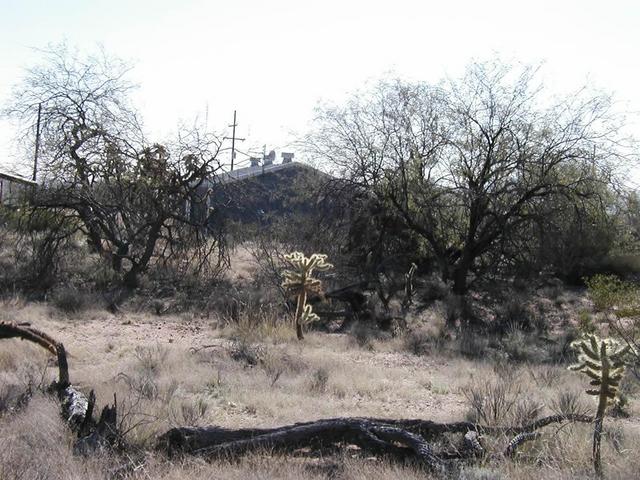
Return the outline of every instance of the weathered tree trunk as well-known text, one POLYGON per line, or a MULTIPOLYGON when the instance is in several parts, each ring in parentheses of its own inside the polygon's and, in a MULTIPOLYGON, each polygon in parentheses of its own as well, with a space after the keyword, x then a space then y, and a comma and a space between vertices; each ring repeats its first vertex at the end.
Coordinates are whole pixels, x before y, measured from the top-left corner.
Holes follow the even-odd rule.
POLYGON ((461 259, 460 263, 455 266, 453 273, 453 293, 461 295, 467 293, 467 280, 468 274, 470 267, 470 263, 461 261, 463 260, 461 259))
POLYGON ((234 430, 216 426, 199 428, 195 427, 173 428, 158 438, 157 447, 171 456, 178 453, 202 455, 211 458, 235 458, 248 453, 266 450, 270 451, 289 452, 301 449, 322 450, 330 447, 342 448, 346 445, 356 445, 366 453, 385 456, 404 461, 409 460, 423 465, 436 472, 443 472, 448 469, 447 460, 476 457, 485 455, 485 450, 480 443, 478 434, 517 434, 498 456, 512 456, 519 446, 537 435, 531 432, 548 425, 565 421, 592 422, 591 418, 584 415, 555 415, 540 419, 524 427, 484 427, 468 422, 439 423, 426 420, 419 420, 363 418, 342 418, 324 419, 274 428, 240 429, 234 430), (461 441, 463 449, 436 453, 427 441, 437 439, 443 434, 463 434, 461 441))
POLYGON ((362 418, 337 418, 297 424, 271 429, 252 429, 230 430, 218 427, 200 428, 174 428, 158 438, 158 447, 170 454, 179 453, 190 453, 215 458, 230 458, 261 450, 288 452, 304 448, 320 449, 337 444, 353 444, 370 453, 380 455, 386 455, 403 460, 412 459, 436 471, 444 471, 444 462, 434 454, 432 449, 422 436, 390 424, 362 418))
POLYGON ((139 270, 135 264, 123 275, 123 286, 130 290, 136 289, 139 285, 139 278, 140 268, 139 270))

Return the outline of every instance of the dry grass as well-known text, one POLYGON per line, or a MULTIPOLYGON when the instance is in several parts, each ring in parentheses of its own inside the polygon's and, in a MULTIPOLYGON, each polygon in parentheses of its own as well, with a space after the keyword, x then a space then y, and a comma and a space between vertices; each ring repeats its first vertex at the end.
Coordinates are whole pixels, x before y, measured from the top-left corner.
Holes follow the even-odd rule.
MULTIPOLYGON (((488 361, 445 351, 428 339, 440 337, 441 318, 424 327, 423 338, 373 339, 360 347, 349 335, 310 333, 303 344, 294 340, 290 322, 271 313, 264 315, 266 326, 247 316, 233 324, 216 318, 170 316, 157 317, 142 313, 112 315, 101 310, 64 314, 46 304, 27 304, 17 296, 0 304, 0 320, 28 321, 64 342, 70 355, 72 381, 87 389, 95 388, 99 402, 108 402, 116 392, 128 441, 149 451, 157 434, 173 426, 218 424, 226 427, 271 426, 323 417, 352 416, 414 417, 442 421, 459 420, 471 415, 489 423, 519 422, 562 409, 591 407, 582 400, 583 379, 560 366, 488 361), (513 405, 491 408, 491 402, 498 402, 501 390, 505 402, 513 405)), ((58 419, 56 405, 44 397, 36 397, 25 410, 0 417, 0 479, 107 478, 109 472, 123 464, 124 459, 98 456, 89 460, 71 454, 72 438, 58 419)), ((345 457, 317 459, 254 455, 235 463, 207 463, 195 458, 177 462, 150 453, 131 461, 140 467, 125 477, 174 479, 201 478, 365 479, 424 478, 426 473, 376 460, 345 457)), ((591 475, 589 426, 568 426, 560 428, 549 427, 541 438, 527 446, 513 462, 490 463, 464 471, 460 478, 544 478, 554 479, 585 478, 591 475)), ((640 447, 640 429, 638 400, 630 400, 630 419, 606 418, 607 435, 603 452, 609 478, 634 478, 640 466, 636 453, 640 447)), ((16 340, 3 341, 0 353, 0 385, 22 387, 54 378, 45 353, 16 340)), ((498 448, 505 439, 485 440, 498 448)))

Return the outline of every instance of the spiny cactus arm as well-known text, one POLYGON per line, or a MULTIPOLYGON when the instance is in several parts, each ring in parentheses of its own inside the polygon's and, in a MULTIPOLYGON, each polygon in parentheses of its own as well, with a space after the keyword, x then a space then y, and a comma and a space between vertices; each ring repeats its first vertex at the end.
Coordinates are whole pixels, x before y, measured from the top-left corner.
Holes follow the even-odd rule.
POLYGON ((309 258, 310 264, 310 270, 326 271, 332 268, 334 266, 326 261, 328 255, 324 254, 319 254, 315 253, 309 258))
POLYGON ((302 252, 296 252, 291 253, 284 256, 285 260, 293 266, 298 272, 302 273, 307 271, 311 263, 311 259, 306 257, 302 252))
POLYGON ((303 286, 304 282, 304 276, 298 272, 287 270, 283 271, 284 280, 281 286, 290 294, 297 294, 297 291, 303 286))
POLYGON ((320 317, 316 314, 312 312, 312 308, 311 305, 306 305, 302 313, 300 320, 301 323, 305 325, 319 320, 320 317))

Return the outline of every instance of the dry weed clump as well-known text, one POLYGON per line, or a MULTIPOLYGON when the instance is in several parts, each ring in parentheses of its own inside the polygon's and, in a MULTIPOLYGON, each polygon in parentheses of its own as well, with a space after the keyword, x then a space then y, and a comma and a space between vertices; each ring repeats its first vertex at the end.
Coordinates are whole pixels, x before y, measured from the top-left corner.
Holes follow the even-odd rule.
POLYGON ((556 414, 567 415, 579 414, 588 415, 593 413, 591 408, 584 400, 582 393, 578 391, 562 391, 557 394, 557 397, 552 399, 549 406, 551 411, 556 414))
POLYGON ((485 359, 488 353, 489 339, 469 329, 463 329, 457 336, 454 347, 459 354, 468 359, 485 359))
POLYGON ((443 329, 437 330, 426 328, 418 328, 406 331, 402 338, 402 350, 417 356, 432 355, 442 355, 449 341, 447 332, 443 329))
POLYGON ((241 292, 232 292, 224 302, 217 306, 219 318, 218 326, 224 336, 234 339, 241 339, 249 343, 269 341, 276 343, 285 342, 294 338, 294 332, 291 332, 291 321, 288 317, 286 310, 282 307, 281 301, 276 302, 266 298, 258 291, 249 289, 241 292))
POLYGON ((330 374, 328 369, 321 367, 315 370, 311 378, 309 386, 309 390, 313 393, 322 393, 326 392, 329 380, 330 374))
POLYGON ((109 472, 114 466, 110 458, 99 455, 89 458, 79 457, 73 454, 72 447, 73 439, 59 415, 59 408, 55 400, 36 394, 26 409, 16 414, 0 418, 0 477, 4 480, 34 480, 38 479, 65 480, 79 480, 89 478, 99 480, 109 478, 109 472))
POLYGON ((467 418, 472 422, 490 426, 510 425, 516 415, 517 407, 522 400, 524 395, 520 386, 513 382, 496 380, 489 382, 481 382, 475 383, 463 389, 463 393, 467 399, 470 409, 467 418))

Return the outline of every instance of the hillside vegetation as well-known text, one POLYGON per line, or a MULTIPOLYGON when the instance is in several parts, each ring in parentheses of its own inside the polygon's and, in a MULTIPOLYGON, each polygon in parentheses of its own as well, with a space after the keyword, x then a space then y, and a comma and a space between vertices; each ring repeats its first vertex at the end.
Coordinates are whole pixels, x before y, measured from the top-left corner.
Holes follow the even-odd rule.
POLYGON ((549 479, 636 478, 640 469, 639 339, 640 329, 640 201, 623 180, 638 158, 634 142, 620 136, 624 120, 615 114, 609 97, 584 91, 552 103, 540 95, 534 69, 515 69, 498 62, 471 65, 463 78, 437 84, 384 81, 341 104, 319 108, 314 126, 301 143, 320 171, 302 163, 241 181, 226 181, 221 163, 222 139, 196 125, 164 143, 149 143, 130 98, 125 66, 107 57, 79 58, 65 51, 52 51, 42 66, 32 70, 5 112, 29 128, 36 107, 42 102, 42 182, 27 203, 0 208, 0 479, 364 478, 549 479))

